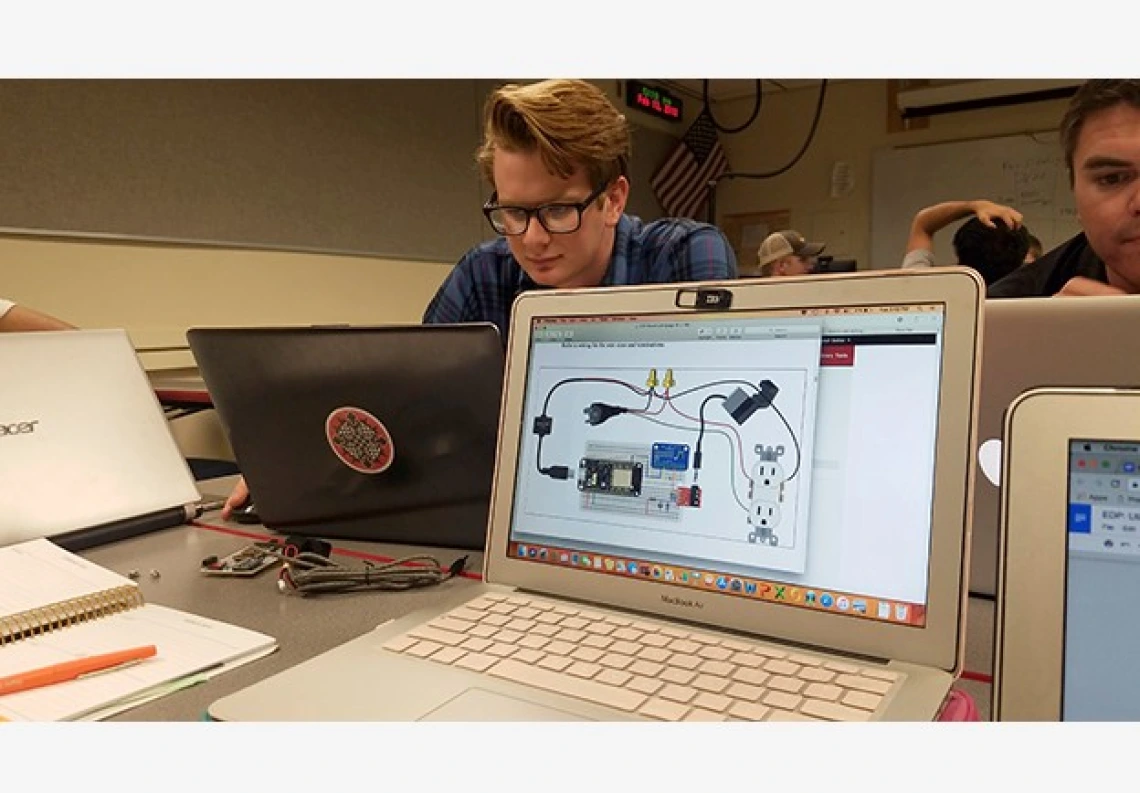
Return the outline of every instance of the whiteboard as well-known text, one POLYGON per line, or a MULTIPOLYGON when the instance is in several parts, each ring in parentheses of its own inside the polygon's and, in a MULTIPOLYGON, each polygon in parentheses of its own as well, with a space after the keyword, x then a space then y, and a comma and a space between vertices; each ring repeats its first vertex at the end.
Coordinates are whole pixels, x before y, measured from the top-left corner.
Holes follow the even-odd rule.
MULTIPOLYGON (((1019 210, 1029 231, 1040 239, 1046 252, 1080 231, 1061 148, 1055 131, 920 146, 880 149, 874 153, 872 166, 871 267, 883 269, 901 266, 913 217, 921 208, 949 200, 987 199, 1019 210)), ((956 260, 950 240, 961 221, 950 224, 935 236, 935 256, 938 263, 953 264, 956 260)))

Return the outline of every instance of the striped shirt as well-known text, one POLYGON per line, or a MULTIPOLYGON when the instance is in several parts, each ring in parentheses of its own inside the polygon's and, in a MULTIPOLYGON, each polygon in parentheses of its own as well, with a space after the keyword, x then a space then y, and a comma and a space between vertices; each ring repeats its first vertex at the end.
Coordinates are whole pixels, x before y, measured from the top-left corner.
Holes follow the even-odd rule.
MULTIPOLYGON (((647 284, 731 279, 737 277, 736 257, 726 238, 715 226, 684 218, 667 218, 644 223, 637 216, 623 215, 618 222, 611 261, 600 286, 647 284)), ((526 290, 543 289, 528 276, 511 253, 506 240, 502 237, 476 246, 465 254, 441 286, 424 313, 423 323, 491 322, 496 325, 505 346, 508 337, 510 312, 514 299, 526 290)))

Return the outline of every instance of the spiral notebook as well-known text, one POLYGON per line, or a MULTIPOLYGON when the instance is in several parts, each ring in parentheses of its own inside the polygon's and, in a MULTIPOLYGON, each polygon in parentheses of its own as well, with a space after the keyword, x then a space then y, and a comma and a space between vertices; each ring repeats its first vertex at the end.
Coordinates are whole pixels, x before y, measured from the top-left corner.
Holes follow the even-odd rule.
POLYGON ((276 639, 255 631, 148 602, 136 582, 64 549, 46 539, 34 539, 0 549, 0 678, 74 659, 144 645, 155 645, 158 654, 137 664, 83 678, 0 696, 0 720, 19 721, 97 720, 116 714, 275 651, 276 639))

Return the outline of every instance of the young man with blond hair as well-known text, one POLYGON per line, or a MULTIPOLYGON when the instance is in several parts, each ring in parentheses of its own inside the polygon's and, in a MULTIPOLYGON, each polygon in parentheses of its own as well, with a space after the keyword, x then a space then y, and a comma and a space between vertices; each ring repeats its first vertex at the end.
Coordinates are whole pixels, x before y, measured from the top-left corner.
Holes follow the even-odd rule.
POLYGON ((516 296, 529 289, 585 287, 736 278, 737 266, 731 245, 716 227, 690 219, 670 218, 648 222, 624 213, 630 189, 631 136, 628 122, 599 87, 581 80, 548 80, 526 85, 506 85, 491 93, 485 107, 484 141, 477 153, 478 164, 493 193, 482 211, 500 238, 476 246, 464 255, 430 303, 423 317, 425 323, 488 321, 496 324, 506 342, 511 304, 516 296))
MULTIPOLYGON (((484 107, 484 140, 476 155, 482 174, 494 191, 482 211, 499 238, 475 246, 462 257, 426 308, 423 323, 492 322, 506 345, 512 302, 520 294, 531 289, 588 287, 726 279, 737 277, 736 258, 726 238, 714 225, 675 217, 647 222, 624 212, 630 189, 631 136, 628 122, 599 88, 586 81, 559 79, 524 85, 505 84, 490 95, 484 107)), ((224 520, 249 497, 244 480, 240 480, 222 510, 224 520)))

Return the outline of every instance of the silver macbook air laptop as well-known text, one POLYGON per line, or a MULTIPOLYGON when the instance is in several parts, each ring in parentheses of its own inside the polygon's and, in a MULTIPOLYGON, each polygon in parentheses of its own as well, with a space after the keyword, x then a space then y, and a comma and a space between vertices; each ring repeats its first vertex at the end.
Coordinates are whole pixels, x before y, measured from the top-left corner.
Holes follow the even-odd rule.
POLYGON ((0 395, 0 546, 46 536, 73 551, 129 536, 178 525, 193 517, 200 496, 188 467, 171 434, 166 419, 126 332, 120 329, 0 333, 0 372, 4 372, 0 395))
POLYGON ((264 526, 292 535, 481 549, 485 543, 503 373, 503 345, 495 325, 487 323, 442 325, 197 328, 187 331, 188 340, 264 526))
POLYGON ((516 300, 513 311, 489 536, 484 556, 484 586, 455 586, 451 602, 399 620, 209 706, 218 720, 929 719, 936 717, 961 664, 982 282, 971 270, 941 269, 526 293, 516 300))
POLYGON ((1140 627, 1135 606, 1140 599, 1140 390, 1050 388, 1032 390, 1014 400, 1005 429, 1006 478, 1002 496, 1002 559, 996 625, 993 700, 993 718, 1003 721, 1140 721, 1140 688, 1136 684, 1133 662, 1140 652, 1140 627))
POLYGON ((1025 390, 1040 386, 1140 386, 1140 296, 1115 297, 998 299, 986 301, 979 422, 978 474, 976 480, 970 579, 970 592, 994 596, 996 589, 1000 468, 1000 443, 1004 413, 1013 399, 1025 390))

